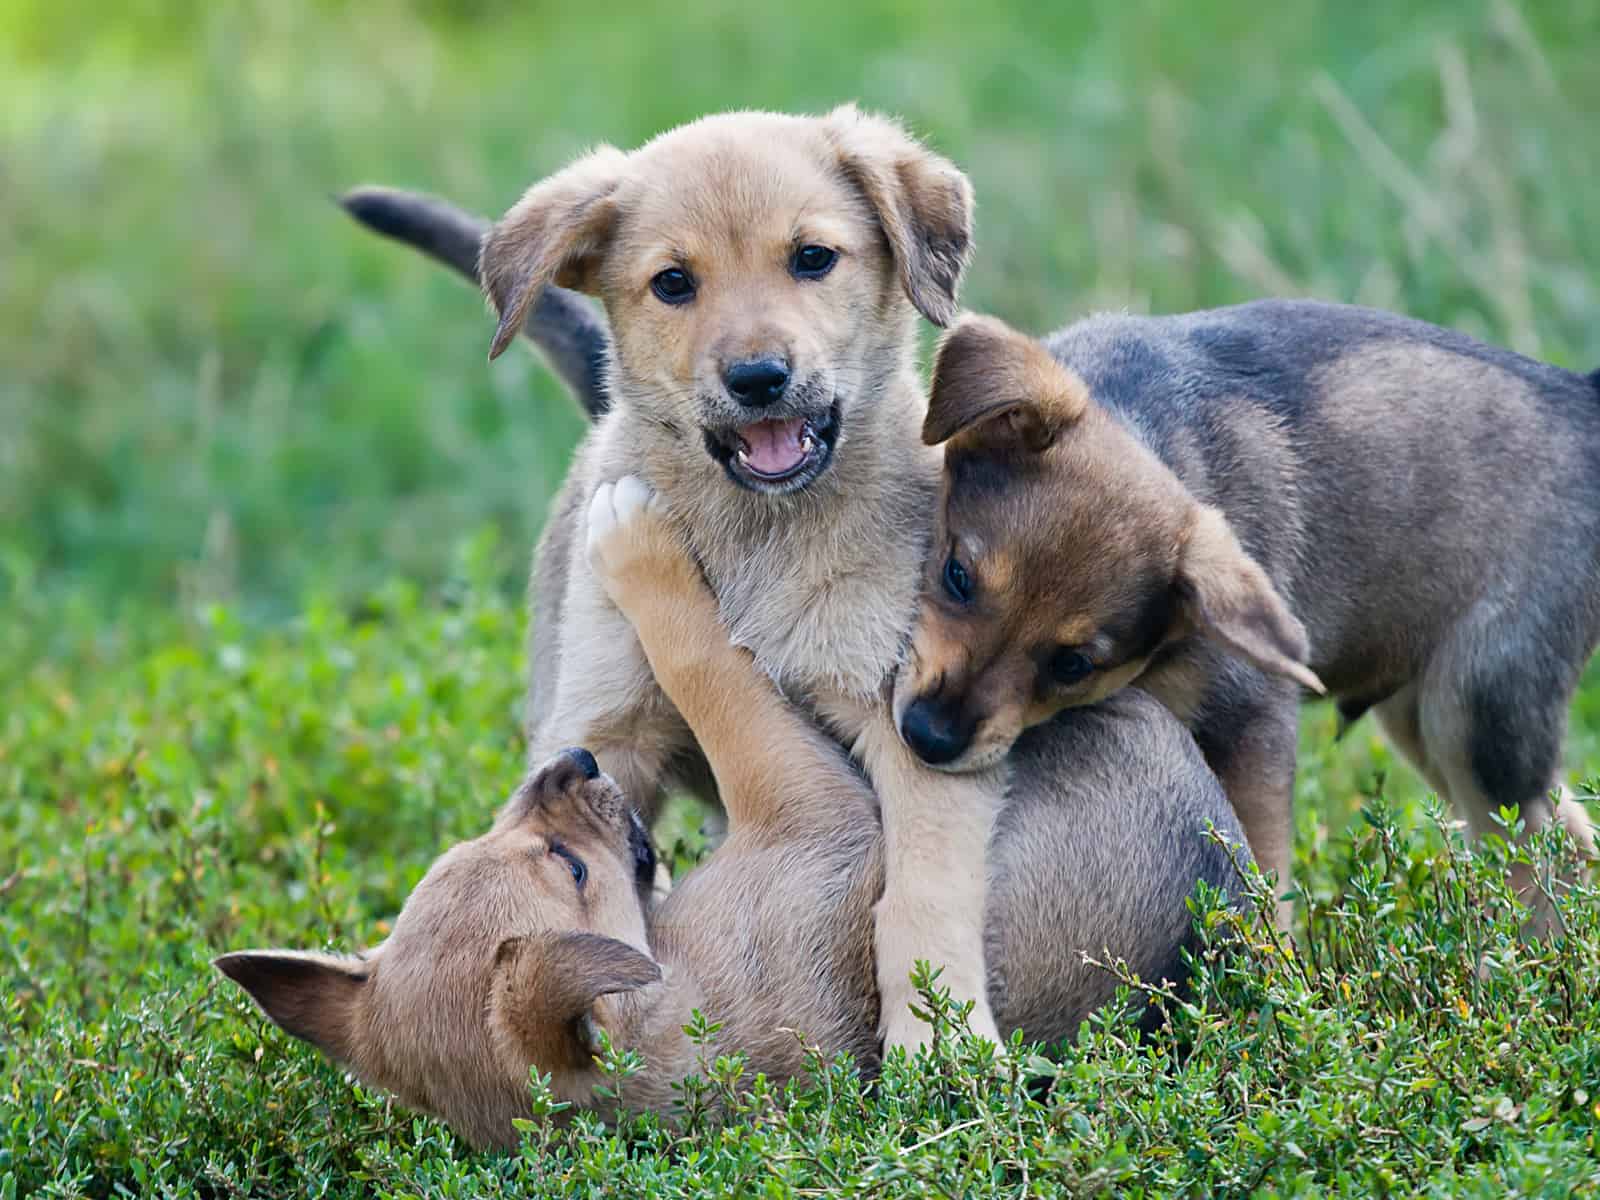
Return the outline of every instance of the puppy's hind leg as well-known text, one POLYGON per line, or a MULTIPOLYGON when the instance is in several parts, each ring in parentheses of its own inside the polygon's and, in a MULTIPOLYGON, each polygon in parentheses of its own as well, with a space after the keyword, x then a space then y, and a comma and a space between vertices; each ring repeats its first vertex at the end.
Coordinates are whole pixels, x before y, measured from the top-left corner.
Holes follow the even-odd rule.
POLYGON ((1263 677, 1253 667, 1234 667, 1236 675, 1206 699, 1206 710, 1195 729, 1197 742, 1220 782, 1243 828, 1252 853, 1263 873, 1275 876, 1277 927, 1287 932, 1293 916, 1293 902, 1281 898, 1290 890, 1293 841, 1292 811, 1298 729, 1298 693, 1293 683, 1263 677))
MULTIPOLYGON (((1445 641, 1424 672, 1419 697, 1419 724, 1429 766, 1442 780, 1453 804, 1478 836, 1498 829, 1493 818, 1501 807, 1518 809, 1528 832, 1540 830, 1554 820, 1561 821, 1585 857, 1594 858, 1594 840, 1588 817, 1578 802, 1565 796, 1560 777, 1560 760, 1569 706, 1582 661, 1583 646, 1570 645, 1574 625, 1556 621, 1552 628, 1528 630, 1502 606, 1482 606, 1445 641)), ((1535 913, 1531 932, 1547 929, 1551 914, 1524 871, 1518 869, 1513 882, 1535 913)))
POLYGON ((875 937, 882 1008, 882 1033, 887 1047, 913 1048, 930 1041, 933 1029, 911 1011, 916 997, 909 980, 917 959, 943 969, 940 981, 955 1001, 974 1003, 968 1026, 974 1034, 998 1042, 1000 1037, 988 997, 984 918, 987 900, 988 847, 1009 785, 1009 770, 1002 766, 974 773, 954 774, 929 770, 902 741, 887 702, 873 707, 855 740, 854 753, 867 771, 879 798, 884 832, 885 890, 875 912, 875 937))
POLYGON ((1429 758, 1422 734, 1420 704, 1420 684, 1414 681, 1373 707, 1373 713, 1389 741, 1420 774, 1429 788, 1443 798, 1449 795, 1448 783, 1438 768, 1429 758))

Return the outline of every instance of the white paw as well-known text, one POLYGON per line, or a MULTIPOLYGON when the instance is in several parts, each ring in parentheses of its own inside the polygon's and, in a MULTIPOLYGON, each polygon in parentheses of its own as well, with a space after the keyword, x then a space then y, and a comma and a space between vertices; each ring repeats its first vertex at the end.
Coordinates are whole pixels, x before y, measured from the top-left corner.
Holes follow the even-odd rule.
POLYGON ((590 566, 614 602, 621 606, 627 578, 633 578, 635 591, 640 579, 657 573, 669 563, 683 557, 682 547, 668 525, 662 500, 642 479, 630 475, 597 487, 589 506, 586 525, 586 551, 590 566))
POLYGON ((627 475, 612 483, 603 483, 595 491, 588 511, 586 549, 591 562, 604 555, 609 545, 626 532, 626 527, 659 503, 650 487, 636 476, 627 475))
MULTIPOLYGON (((911 1003, 920 1003, 920 998, 909 992, 904 1002, 889 1009, 887 1004, 880 1032, 885 1050, 900 1047, 912 1053, 932 1042, 932 1026, 911 1012, 911 1003)), ((967 1033, 976 1038, 982 1038, 998 1045, 1004 1044, 986 999, 979 999, 967 1019, 967 1033)))
POLYGON ((908 1054, 912 1054, 932 1043, 932 1029, 930 1025, 913 1014, 907 1009, 897 1016, 886 1018, 881 1031, 885 1052, 897 1048, 905 1049, 908 1054))

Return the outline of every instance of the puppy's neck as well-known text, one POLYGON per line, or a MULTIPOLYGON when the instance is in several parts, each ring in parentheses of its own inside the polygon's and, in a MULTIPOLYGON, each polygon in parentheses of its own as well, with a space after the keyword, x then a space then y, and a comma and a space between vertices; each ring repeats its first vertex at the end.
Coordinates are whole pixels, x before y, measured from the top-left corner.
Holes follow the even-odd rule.
POLYGON ((897 662, 910 629, 938 484, 940 456, 920 441, 926 402, 914 369, 907 358, 875 387, 855 397, 843 417, 832 464, 821 478, 799 494, 773 497, 741 488, 697 445, 681 434, 641 420, 630 424, 639 465, 676 515, 718 598, 721 614, 735 642, 748 648, 779 685, 798 693, 832 692, 865 699, 875 695, 897 662))

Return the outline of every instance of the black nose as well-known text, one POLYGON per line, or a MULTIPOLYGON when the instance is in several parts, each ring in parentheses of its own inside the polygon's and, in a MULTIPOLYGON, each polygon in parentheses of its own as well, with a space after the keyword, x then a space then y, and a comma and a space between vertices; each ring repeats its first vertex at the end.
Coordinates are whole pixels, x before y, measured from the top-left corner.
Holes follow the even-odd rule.
POLYGON ((592 780, 597 779, 600 773, 598 765, 592 754, 585 749, 576 747, 565 749, 561 752, 573 761, 586 780, 592 780))
POLYGON ((775 402, 782 396, 790 377, 789 367, 782 359, 767 357, 733 364, 725 370, 724 381, 729 393, 742 405, 754 408, 765 407, 775 402))
POLYGON ((901 734, 904 740, 923 761, 931 765, 947 764, 960 757, 969 746, 973 731, 971 725, 963 720, 955 707, 924 698, 915 701, 908 707, 901 719, 901 734))

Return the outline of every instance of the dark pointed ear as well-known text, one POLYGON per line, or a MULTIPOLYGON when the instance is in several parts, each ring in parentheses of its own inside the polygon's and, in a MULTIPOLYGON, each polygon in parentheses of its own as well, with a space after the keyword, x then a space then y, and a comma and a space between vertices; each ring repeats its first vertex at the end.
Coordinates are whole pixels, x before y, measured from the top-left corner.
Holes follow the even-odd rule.
POLYGON ((486 234, 479 251, 478 272, 485 291, 501 318, 488 355, 495 359, 516 336, 538 296, 549 283, 588 292, 594 291, 599 263, 615 226, 616 209, 611 196, 624 177, 627 156, 613 147, 603 145, 556 174, 534 185, 486 234))
POLYGON ((354 1065, 360 1000, 368 981, 368 964, 362 960, 315 953, 280 950, 259 950, 225 954, 213 960, 213 965, 247 992, 266 1015, 285 1032, 313 1044, 330 1057, 348 1065, 354 1065))
POLYGON ((506 939, 498 948, 490 1001, 490 1018, 532 1062, 547 1070, 584 1065, 595 1051, 593 1005, 599 997, 637 990, 662 979, 659 965, 647 955, 621 941, 596 934, 573 932, 506 939))
POLYGON ((914 306, 930 321, 942 327, 955 317, 960 281, 971 255, 973 196, 969 180, 953 163, 927 149, 896 123, 845 104, 823 119, 825 134, 843 170, 871 204, 891 248, 903 288, 914 306))
POLYGON ((1191 628, 1213 637, 1261 669, 1293 680, 1317 694, 1326 694, 1323 684, 1306 665, 1309 655, 1308 636, 1262 568, 1244 551, 1220 510, 1196 504, 1181 554, 1176 587, 1180 609, 1191 628))
POLYGON ((923 435, 925 444, 935 445, 960 437, 965 445, 1017 445, 1031 452, 1041 452, 1088 410, 1088 389, 1077 375, 1058 363, 1041 342, 1012 328, 996 318, 970 314, 963 317, 942 340, 935 359, 923 435))

